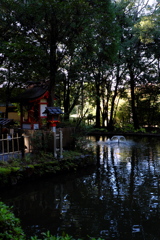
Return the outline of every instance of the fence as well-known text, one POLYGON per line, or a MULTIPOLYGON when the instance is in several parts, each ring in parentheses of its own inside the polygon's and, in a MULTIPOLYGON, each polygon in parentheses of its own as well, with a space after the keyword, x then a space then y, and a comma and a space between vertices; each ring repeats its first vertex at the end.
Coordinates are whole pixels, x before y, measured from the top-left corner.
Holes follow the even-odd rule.
POLYGON ((60 158, 63 158, 63 154, 62 156, 63 150, 63 134, 61 130, 60 129, 59 134, 55 133, 54 131, 53 135, 54 133, 54 157, 57 157, 57 151, 59 151, 59 154, 60 158), (57 139, 59 142, 59 148, 57 148, 57 139))
MULTIPOLYGON (((20 136, 17 134, 9 134, 5 135, 3 134, 1 135, 0 144, 0 160, 8 160, 9 158, 20 157, 24 157, 26 153, 32 152, 34 150, 32 144, 31 140, 32 136, 30 135, 26 135, 24 134, 20 136)), ((63 158, 62 151, 63 153, 63 136, 62 131, 59 131, 59 133, 53 133, 52 152, 53 150, 54 157, 57 157, 57 151, 59 151, 59 154, 60 158, 63 158), (57 143, 58 140, 58 144, 57 143)))
POLYGON ((1 136, 0 143, 0 160, 6 160, 12 157, 22 156, 21 155, 23 154, 24 150, 23 137, 18 135, 19 134, 13 135, 8 134, 6 135, 2 134, 1 136))

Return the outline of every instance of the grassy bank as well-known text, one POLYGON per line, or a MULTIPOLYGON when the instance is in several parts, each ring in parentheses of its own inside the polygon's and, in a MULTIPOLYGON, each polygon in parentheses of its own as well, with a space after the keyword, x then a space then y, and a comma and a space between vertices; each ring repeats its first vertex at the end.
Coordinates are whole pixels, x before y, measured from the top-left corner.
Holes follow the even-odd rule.
POLYGON ((79 152, 71 151, 66 151, 64 154, 63 159, 56 158, 55 159, 51 153, 46 153, 42 152, 37 155, 31 154, 32 155, 27 155, 26 158, 22 159, 10 159, 7 161, 1 161, 0 164, 0 187, 3 187, 10 186, 28 181, 33 181, 34 179, 60 173, 62 174, 63 173, 71 171, 76 171, 81 168, 85 168, 87 167, 95 164, 95 159, 93 155, 94 154, 87 154, 83 155, 79 152))

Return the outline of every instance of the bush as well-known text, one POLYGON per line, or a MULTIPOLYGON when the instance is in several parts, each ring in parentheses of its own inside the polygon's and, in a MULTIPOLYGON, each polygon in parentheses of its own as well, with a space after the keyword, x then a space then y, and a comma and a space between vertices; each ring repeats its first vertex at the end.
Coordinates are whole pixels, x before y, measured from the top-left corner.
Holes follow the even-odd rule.
POLYGON ((39 130, 38 131, 34 131, 33 137, 32 135, 31 138, 31 143, 33 150, 34 153, 38 154, 40 150, 41 151, 45 151, 43 152, 50 151, 48 150, 53 148, 53 146, 54 136, 52 132, 47 131, 43 131, 39 130))
MULTIPOLYGON (((75 240, 77 239, 75 239, 67 234, 64 234, 64 236, 60 236, 56 237, 57 236, 52 236, 49 231, 46 233, 42 233, 43 237, 43 240, 75 240)), ((31 237, 31 240, 42 240, 40 239, 35 236, 36 237, 31 237)), ((92 240, 96 240, 95 238, 92 238, 88 237, 88 239, 92 240)), ((105 239, 98 238, 97 240, 103 240, 105 239)), ((76 240, 82 240, 78 238, 78 239, 76 240)))
POLYGON ((14 215, 11 211, 11 209, 2 202, 0 202, 0 239, 7 240, 12 240, 10 239, 19 240, 23 240, 25 239, 25 235, 20 225, 20 220, 14 216, 14 215))

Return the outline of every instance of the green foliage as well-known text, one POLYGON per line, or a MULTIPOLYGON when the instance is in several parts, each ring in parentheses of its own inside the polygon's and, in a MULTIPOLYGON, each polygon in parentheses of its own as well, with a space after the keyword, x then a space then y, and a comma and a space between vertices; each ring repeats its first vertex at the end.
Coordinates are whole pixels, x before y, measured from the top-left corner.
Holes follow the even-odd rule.
MULTIPOLYGON (((25 154, 25 156, 23 160, 23 163, 27 165, 30 164, 32 164, 34 160, 33 156, 29 153, 27 154, 25 154)), ((22 164, 22 160, 21 158, 21 162, 22 164)))
POLYGON ((141 127, 142 128, 140 128, 134 131, 137 132, 142 133, 146 133, 146 129, 141 127))
POLYGON ((129 124, 123 124, 123 126, 122 127, 117 125, 116 124, 116 129, 118 132, 118 130, 123 132, 127 132, 126 133, 128 132, 137 133, 146 133, 146 129, 141 127, 142 128, 136 129, 135 130, 133 124, 127 123, 129 124))
POLYGON ((18 240, 22 240, 26 239, 25 236, 25 235, 20 225, 20 220, 14 216, 14 215, 11 211, 11 209, 2 202, 0 202, 0 239, 7 240, 12 240, 10 239, 18 240))
POLYGON ((44 235, 44 240, 72 240, 74 239, 70 236, 66 234, 67 235, 60 237, 62 236, 58 237, 52 236, 49 231, 46 233, 42 233, 43 237, 44 235))
POLYGON ((103 132, 103 133, 106 132, 107 134, 108 130, 105 128, 93 128, 94 131, 103 132))
POLYGON ((32 135, 31 138, 31 143, 33 148, 33 152, 38 153, 41 151, 42 152, 46 152, 51 144, 52 142, 53 144, 53 133, 51 132, 46 132, 42 131, 38 130, 40 131, 34 131, 33 137, 32 135))
POLYGON ((8 166, 11 165, 15 167, 20 165, 21 161, 22 161, 21 157, 16 156, 18 157, 14 158, 16 157, 9 157, 8 161, 6 161, 8 166))
POLYGON ((76 157, 81 155, 81 153, 77 151, 78 152, 74 151, 64 151, 63 154, 64 158, 67 159, 72 159, 76 157))
MULTIPOLYGON (((75 239, 71 236, 70 236, 67 234, 63 234, 63 236, 55 236, 51 235, 49 231, 45 232, 47 233, 42 233, 43 237, 42 239, 38 238, 37 236, 31 237, 31 240, 81 240, 80 238, 76 239, 75 239)), ((95 238, 90 238, 89 236, 89 240, 95 240, 97 239, 95 238)), ((97 240, 103 240, 105 239, 99 238, 97 240)))
POLYGON ((5 174, 6 175, 10 174, 11 170, 12 169, 8 168, 0 167, 0 174, 5 174))
POLYGON ((129 124, 124 124, 122 128, 121 128, 123 132, 134 132, 134 128, 133 124, 127 123, 129 124))
POLYGON ((151 131, 151 133, 156 134, 157 132, 157 130, 153 130, 155 131, 151 131))

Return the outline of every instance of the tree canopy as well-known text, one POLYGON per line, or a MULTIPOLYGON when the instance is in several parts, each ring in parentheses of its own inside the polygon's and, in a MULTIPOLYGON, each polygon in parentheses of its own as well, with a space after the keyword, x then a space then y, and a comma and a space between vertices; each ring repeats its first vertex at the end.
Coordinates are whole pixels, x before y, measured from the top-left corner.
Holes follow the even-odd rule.
MULTIPOLYGON (((69 1, 53 0, 1 0, 0 5, 0 82, 6 92, 4 101, 8 103, 11 97, 14 88, 25 86, 28 81, 49 81, 50 97, 50 104, 52 107, 54 103, 53 99, 56 92, 60 97, 59 103, 65 111, 66 120, 77 105, 82 115, 87 112, 91 114, 95 108, 96 126, 106 126, 110 129, 113 129, 118 118, 116 116, 120 99, 125 99, 125 95, 129 100, 130 110, 130 117, 128 121, 133 123, 135 128, 139 128, 140 112, 140 105, 141 98, 138 98, 140 88, 145 85, 151 84, 158 87, 160 78, 160 56, 159 43, 160 39, 159 16, 160 6, 158 2, 151 6, 145 1, 122 0, 113 2, 109 0, 73 0, 69 1)), ((156 91, 157 97, 160 91, 156 91)))

